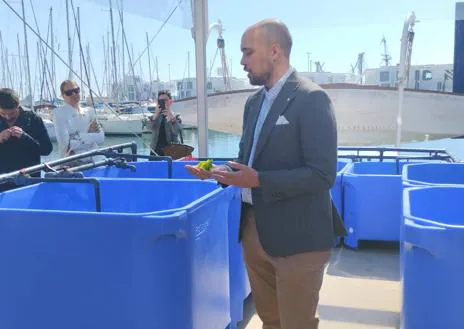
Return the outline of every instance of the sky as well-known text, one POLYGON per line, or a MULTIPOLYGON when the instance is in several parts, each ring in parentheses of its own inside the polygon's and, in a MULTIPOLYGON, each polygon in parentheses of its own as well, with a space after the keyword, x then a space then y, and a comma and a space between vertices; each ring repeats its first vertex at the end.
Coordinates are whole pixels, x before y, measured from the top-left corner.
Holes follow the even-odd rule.
MULTIPOLYGON (((349 72, 356 62, 358 53, 365 52, 365 68, 375 68, 381 66, 383 49, 381 42, 384 35, 393 64, 399 63, 400 40, 405 19, 410 12, 415 11, 418 21, 415 27, 415 36, 412 55, 412 64, 442 64, 453 63, 454 41, 455 0, 392 0, 388 2, 377 0, 284 0, 210 0, 208 4, 209 24, 221 20, 224 27, 225 48, 233 77, 244 78, 245 74, 240 64, 240 39, 243 32, 248 26, 264 18, 279 18, 288 25, 293 38, 291 63, 298 71, 308 71, 308 51, 312 61, 319 61, 324 64, 323 70, 333 72, 349 72)), ((136 73, 143 72, 143 78, 148 80, 149 76, 147 53, 140 57, 146 48, 146 32, 152 40, 150 49, 152 58, 158 57, 159 79, 164 80, 186 78, 188 53, 190 53, 190 75, 194 77, 195 71, 194 43, 189 28, 189 13, 180 9, 189 7, 190 0, 184 0, 169 21, 163 26, 163 21, 180 0, 124 0, 124 30, 135 58, 141 58, 136 67, 136 73)), ((74 8, 80 7, 82 43, 84 47, 89 43, 92 63, 98 76, 103 76, 104 66, 103 40, 110 32, 109 0, 72 0, 74 8)), ((68 62, 65 1, 59 0, 24 0, 27 22, 37 31, 33 8, 42 37, 46 40, 49 21, 49 9, 53 8, 55 44, 61 57, 68 62)), ((0 29, 5 47, 11 55, 17 55, 17 34, 24 43, 23 23, 2 0, 0 4, 0 29)), ((32 79, 37 93, 40 69, 38 65, 37 38, 28 28, 28 41, 32 79)), ((115 36, 118 47, 122 44, 118 12, 122 0, 112 0, 115 36)), ((209 37, 207 48, 207 62, 211 63, 216 51, 217 32, 213 29, 209 37)), ((67 68, 56 58, 58 83, 67 78, 67 68)), ((78 58, 79 54, 78 41, 76 38, 73 47, 74 68, 79 73, 78 58)), ((17 11, 21 13, 21 1, 6 1, 17 11)), ((73 40, 76 34, 72 11, 70 8, 70 22, 73 40)), ((221 62, 217 56, 213 69, 213 76, 221 62)), ((11 72, 19 72, 18 68, 10 64, 11 72)), ((157 77, 152 61, 153 78, 157 77)))

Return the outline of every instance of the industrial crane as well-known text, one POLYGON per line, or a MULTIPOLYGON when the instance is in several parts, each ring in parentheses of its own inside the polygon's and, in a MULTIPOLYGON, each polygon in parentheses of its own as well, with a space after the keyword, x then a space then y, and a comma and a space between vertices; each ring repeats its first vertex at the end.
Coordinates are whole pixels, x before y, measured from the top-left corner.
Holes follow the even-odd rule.
MULTIPOLYGON (((222 72, 221 72, 223 77, 225 90, 227 91, 231 90, 229 70, 227 62, 227 58, 225 52, 225 42, 222 34, 224 30, 221 20, 217 20, 219 21, 210 25, 209 30, 208 37, 212 30, 217 30, 218 35, 217 42, 217 49, 216 54, 214 58, 216 58, 217 52, 219 51, 221 59, 222 72)), ((212 64, 214 64, 214 59, 212 64)))

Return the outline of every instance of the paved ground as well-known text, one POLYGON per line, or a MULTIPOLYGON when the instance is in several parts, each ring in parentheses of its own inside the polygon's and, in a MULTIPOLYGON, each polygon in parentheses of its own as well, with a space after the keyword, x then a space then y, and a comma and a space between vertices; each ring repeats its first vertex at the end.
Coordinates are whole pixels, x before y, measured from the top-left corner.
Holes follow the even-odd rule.
MULTIPOLYGON (((320 329, 399 329, 399 321, 401 304, 398 250, 394 248, 364 249, 356 251, 341 248, 335 250, 326 271, 325 279, 320 297, 319 314, 321 320, 320 329)), ((262 324, 255 312, 252 297, 245 302, 245 318, 240 325, 239 329, 261 329, 262 324)))

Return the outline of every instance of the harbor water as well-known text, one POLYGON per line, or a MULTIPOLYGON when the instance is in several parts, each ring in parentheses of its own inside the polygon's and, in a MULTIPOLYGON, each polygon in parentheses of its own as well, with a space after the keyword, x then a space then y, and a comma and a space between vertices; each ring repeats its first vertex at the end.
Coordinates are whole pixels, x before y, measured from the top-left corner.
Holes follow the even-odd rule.
MULTIPOLYGON (((240 136, 232 134, 219 132, 211 130, 208 133, 208 148, 210 157, 221 158, 228 157, 232 158, 237 156, 239 146, 240 136)), ((150 147, 151 134, 144 134, 141 136, 106 136, 102 147, 131 142, 136 142, 139 154, 149 154, 150 152, 149 145, 150 147)), ((185 144, 195 147, 193 152, 193 156, 198 157, 198 133, 196 129, 185 129, 183 132, 183 139, 185 144)), ((43 161, 49 161, 59 158, 59 153, 57 143, 53 141, 53 152, 48 156, 43 158, 43 161)))
MULTIPOLYGON (((208 155, 212 158, 235 158, 238 154, 240 135, 232 134, 209 130, 208 135, 208 155)), ((429 148, 445 149, 454 156, 456 160, 464 161, 464 139, 448 139, 450 138, 441 139, 435 136, 430 136, 429 141, 422 141, 412 140, 403 142, 402 147, 429 148)), ((149 146, 151 138, 151 134, 144 134, 141 136, 106 136, 102 147, 107 146, 130 142, 136 142, 139 154, 150 154, 149 146)), ((198 157, 198 131, 195 129, 185 129, 183 132, 184 143, 194 147, 193 156, 198 157)), ((48 156, 41 160, 48 161, 59 158, 58 148, 56 142, 53 142, 53 152, 48 156)), ((392 147, 395 145, 387 144, 379 144, 373 145, 367 142, 366 145, 375 146, 387 146, 392 147)))

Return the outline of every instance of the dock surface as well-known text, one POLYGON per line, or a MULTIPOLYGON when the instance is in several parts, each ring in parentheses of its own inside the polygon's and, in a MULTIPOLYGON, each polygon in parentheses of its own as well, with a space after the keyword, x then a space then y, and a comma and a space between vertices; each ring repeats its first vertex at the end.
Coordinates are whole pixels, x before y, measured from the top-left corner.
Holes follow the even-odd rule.
MULTIPOLYGON (((326 271, 320 297, 319 309, 318 309, 320 321, 319 329, 400 329, 401 289, 399 267, 399 250, 394 248, 368 249, 353 250, 342 248, 338 248, 333 250, 331 259, 326 271)), ((239 325, 238 329, 262 329, 262 323, 255 312, 252 299, 250 296, 245 304, 244 319, 239 325)))

